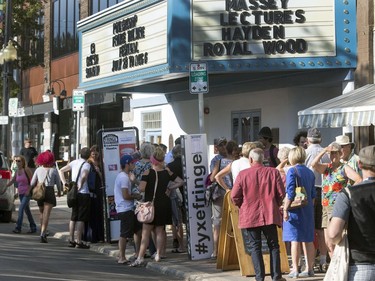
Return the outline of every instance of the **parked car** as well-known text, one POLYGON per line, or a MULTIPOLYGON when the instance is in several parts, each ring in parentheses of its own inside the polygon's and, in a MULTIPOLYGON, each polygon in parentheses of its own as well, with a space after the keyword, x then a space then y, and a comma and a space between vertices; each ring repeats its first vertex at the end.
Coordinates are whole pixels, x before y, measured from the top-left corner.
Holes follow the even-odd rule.
POLYGON ((15 209, 15 203, 14 205, 15 197, 15 189, 13 185, 8 187, 5 186, 11 179, 11 171, 7 161, 2 152, 0 150, 0 221, 5 222, 10 222, 12 217, 12 213, 15 209))

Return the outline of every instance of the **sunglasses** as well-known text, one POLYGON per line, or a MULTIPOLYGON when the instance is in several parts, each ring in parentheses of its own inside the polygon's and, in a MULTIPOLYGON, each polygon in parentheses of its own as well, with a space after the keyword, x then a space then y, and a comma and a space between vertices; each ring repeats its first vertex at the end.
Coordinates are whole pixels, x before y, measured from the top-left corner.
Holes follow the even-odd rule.
POLYGON ((18 159, 19 160, 14 160, 18 163, 20 163, 22 161, 18 159))

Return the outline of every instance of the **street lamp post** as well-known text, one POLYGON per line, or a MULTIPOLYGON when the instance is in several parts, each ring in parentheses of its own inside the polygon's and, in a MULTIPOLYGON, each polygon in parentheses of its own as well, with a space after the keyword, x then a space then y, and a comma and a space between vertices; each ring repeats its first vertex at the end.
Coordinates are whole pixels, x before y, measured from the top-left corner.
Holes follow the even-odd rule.
MULTIPOLYGON (((4 40, 4 45, 7 44, 0 52, 0 64, 3 64, 3 110, 2 115, 8 118, 9 112, 9 82, 10 77, 12 77, 12 62, 17 59, 17 51, 14 46, 11 40, 11 28, 12 6, 12 0, 7 0, 6 3, 5 21, 4 40)), ((9 160, 10 152, 8 144, 9 136, 9 120, 8 123, 3 125, 2 136, 2 146, 4 154, 8 156, 9 160)))

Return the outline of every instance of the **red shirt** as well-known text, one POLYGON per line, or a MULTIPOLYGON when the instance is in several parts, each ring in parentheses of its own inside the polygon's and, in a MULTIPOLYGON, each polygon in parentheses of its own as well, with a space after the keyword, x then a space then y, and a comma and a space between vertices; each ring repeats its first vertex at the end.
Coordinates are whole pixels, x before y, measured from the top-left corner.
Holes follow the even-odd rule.
POLYGON ((240 172, 236 179, 234 186, 231 192, 231 197, 234 204, 239 207, 239 228, 251 228, 275 224, 281 227, 282 223, 282 217, 279 208, 285 195, 285 190, 279 171, 271 167, 265 167, 261 164, 255 163, 251 167, 240 172))

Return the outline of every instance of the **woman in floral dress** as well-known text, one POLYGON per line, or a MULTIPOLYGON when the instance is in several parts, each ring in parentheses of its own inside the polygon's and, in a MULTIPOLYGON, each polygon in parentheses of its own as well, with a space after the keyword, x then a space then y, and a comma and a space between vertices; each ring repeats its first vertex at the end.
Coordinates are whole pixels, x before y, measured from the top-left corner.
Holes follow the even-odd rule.
POLYGON ((361 176, 346 164, 341 162, 340 159, 342 151, 341 146, 337 143, 333 142, 320 153, 316 157, 311 164, 313 169, 323 175, 322 188, 322 203, 323 209, 322 222, 322 226, 329 255, 332 256, 334 248, 334 245, 328 241, 327 228, 331 217, 334 204, 337 196, 342 189, 349 185, 349 180, 352 180, 356 184, 362 181, 361 176), (329 153, 331 163, 319 163, 325 153, 329 153))

